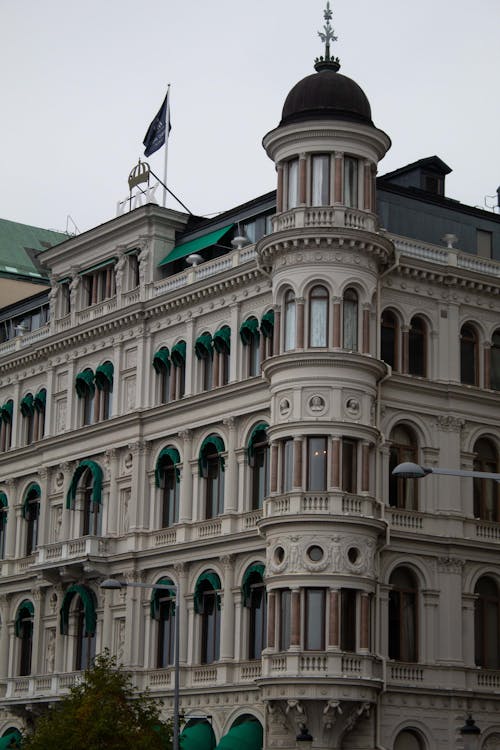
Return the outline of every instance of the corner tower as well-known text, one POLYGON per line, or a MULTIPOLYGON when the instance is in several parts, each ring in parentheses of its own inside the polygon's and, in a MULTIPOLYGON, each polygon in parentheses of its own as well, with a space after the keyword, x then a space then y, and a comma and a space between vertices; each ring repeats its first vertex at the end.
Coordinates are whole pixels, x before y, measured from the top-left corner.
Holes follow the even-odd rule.
POLYGON ((272 232, 256 245, 260 265, 271 275, 275 316, 273 355, 262 366, 271 391, 270 447, 271 461, 270 491, 259 527, 267 545, 268 637, 263 659, 262 691, 268 707, 267 747, 295 747, 295 738, 306 731, 314 737, 313 747, 341 747, 347 731, 356 733, 361 744, 373 736, 373 710, 381 684, 382 666, 375 652, 375 597, 377 582, 377 550, 386 535, 377 488, 377 390, 388 369, 378 357, 376 307, 379 276, 392 260, 393 245, 377 228, 375 181, 378 163, 390 146, 390 137, 373 125, 369 101, 357 83, 339 73, 340 62, 330 54, 330 43, 335 40, 331 23, 332 12, 327 2, 321 36, 326 53, 315 61, 315 72, 298 82, 286 97, 279 126, 264 136, 263 146, 277 168, 277 209, 272 232))

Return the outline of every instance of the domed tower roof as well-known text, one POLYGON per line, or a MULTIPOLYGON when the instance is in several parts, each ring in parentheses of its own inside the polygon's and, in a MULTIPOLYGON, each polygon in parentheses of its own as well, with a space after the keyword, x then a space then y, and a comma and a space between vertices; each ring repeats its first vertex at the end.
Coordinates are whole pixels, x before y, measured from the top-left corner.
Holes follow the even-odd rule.
POLYGON ((330 41, 336 41, 330 22, 333 15, 328 1, 324 15, 325 20, 324 31, 318 33, 325 46, 325 55, 315 60, 315 73, 304 78, 292 88, 285 100, 280 126, 308 119, 332 118, 358 122, 373 126, 369 101, 360 86, 353 80, 339 73, 340 64, 338 58, 330 56, 330 41))

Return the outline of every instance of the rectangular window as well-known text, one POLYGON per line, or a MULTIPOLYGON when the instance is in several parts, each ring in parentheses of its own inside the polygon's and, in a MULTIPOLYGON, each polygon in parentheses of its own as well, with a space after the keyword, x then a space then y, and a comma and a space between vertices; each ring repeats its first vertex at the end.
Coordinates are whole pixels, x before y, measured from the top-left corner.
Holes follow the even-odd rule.
POLYGON ((349 439, 342 439, 342 490, 349 493, 355 493, 357 489, 357 446, 356 441, 349 439))
POLYGON ((341 611, 340 646, 342 651, 348 651, 352 652, 356 651, 356 591, 349 589, 341 589, 341 611))
POLYGON ((291 642, 291 592, 289 589, 281 590, 280 599, 280 627, 279 631, 280 635, 279 644, 280 651, 288 650, 291 642))
POLYGON ((358 160, 351 157, 344 157, 344 203, 346 207, 358 208, 358 160))
POLYGON ((324 650, 325 646, 325 593, 324 589, 306 589, 305 594, 305 610, 306 614, 305 627, 305 650, 324 650))
POLYGON ((307 476, 307 491, 326 491, 327 481, 327 437, 310 437, 307 441, 308 473, 307 476))
POLYGON ((330 157, 327 155, 313 155, 311 162, 311 176, 312 180, 311 189, 311 202, 313 206, 325 206, 330 204, 330 157))
POLYGON ((285 493, 291 491, 293 483, 293 439, 286 439, 282 445, 282 466, 283 470, 282 481, 282 491, 285 493))
POLYGON ((287 209, 295 208, 298 204, 298 174, 299 168, 298 159, 295 159, 288 162, 288 168, 287 173, 288 177, 287 188, 287 209))
POLYGON ((476 229, 477 243, 477 256, 485 258, 492 258, 492 232, 476 229))

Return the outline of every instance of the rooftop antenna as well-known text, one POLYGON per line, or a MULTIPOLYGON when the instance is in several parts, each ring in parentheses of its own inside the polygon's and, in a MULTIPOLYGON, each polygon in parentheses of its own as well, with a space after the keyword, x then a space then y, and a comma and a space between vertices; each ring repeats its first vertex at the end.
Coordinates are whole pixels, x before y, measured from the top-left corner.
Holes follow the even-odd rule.
POLYGON ((325 44, 325 54, 315 59, 315 71, 320 72, 323 70, 329 70, 338 71, 340 67, 340 62, 338 57, 331 56, 330 51, 330 42, 335 42, 338 38, 335 34, 330 22, 332 18, 332 12, 329 0, 327 0, 325 9, 323 15, 325 22, 323 27, 323 31, 318 31, 318 35, 323 43, 325 44))

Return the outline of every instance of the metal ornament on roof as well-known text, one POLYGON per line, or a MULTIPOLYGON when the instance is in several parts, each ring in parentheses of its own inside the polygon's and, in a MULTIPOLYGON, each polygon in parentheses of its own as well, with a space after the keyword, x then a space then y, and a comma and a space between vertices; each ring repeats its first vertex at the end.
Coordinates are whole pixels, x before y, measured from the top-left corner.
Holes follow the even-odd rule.
POLYGON ((127 210, 130 211, 148 203, 158 203, 155 197, 155 193, 160 184, 157 182, 151 186, 150 182, 151 174, 149 164, 143 161, 139 158, 138 162, 130 172, 128 177, 129 195, 125 198, 117 203, 117 216, 124 214, 127 210), (145 188, 140 186, 146 184, 145 188))
POLYGON ((325 54, 315 59, 315 69, 319 72, 324 69, 339 70, 340 66, 340 62, 338 57, 331 56, 330 51, 330 42, 335 42, 338 38, 335 34, 330 22, 332 18, 332 12, 329 0, 327 0, 325 9, 323 15, 325 22, 322 31, 317 32, 321 40, 325 45, 325 54))

